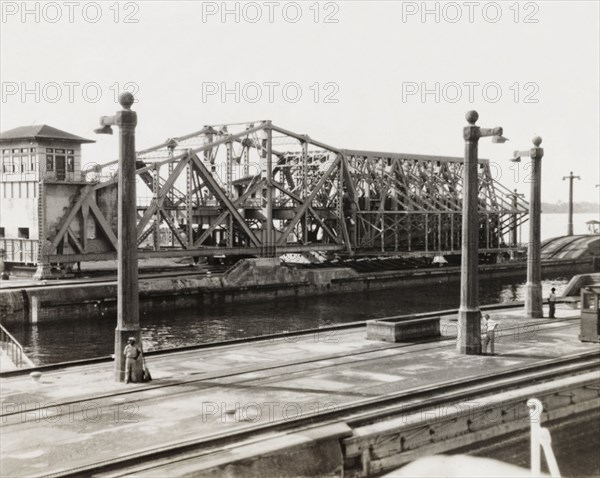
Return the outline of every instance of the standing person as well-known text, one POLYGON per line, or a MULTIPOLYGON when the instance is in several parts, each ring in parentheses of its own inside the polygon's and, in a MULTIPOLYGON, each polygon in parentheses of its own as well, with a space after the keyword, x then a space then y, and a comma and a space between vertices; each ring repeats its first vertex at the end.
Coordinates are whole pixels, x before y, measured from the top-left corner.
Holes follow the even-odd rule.
POLYGON ((555 309, 556 299, 555 290, 557 290, 553 287, 552 289, 551 287, 551 294, 550 294, 548 299, 549 309, 549 318, 555 318, 555 309))
POLYGON ((125 370, 125 383, 133 382, 137 382, 138 378, 136 374, 136 361, 140 358, 141 354, 140 348, 136 345, 136 341, 134 337, 129 337, 128 342, 124 350, 124 356, 126 357, 125 370))
POLYGON ((489 314, 485 314, 481 323, 482 341, 482 354, 487 354, 487 347, 490 343, 490 354, 494 356, 495 331, 498 325, 495 321, 491 320, 489 314))

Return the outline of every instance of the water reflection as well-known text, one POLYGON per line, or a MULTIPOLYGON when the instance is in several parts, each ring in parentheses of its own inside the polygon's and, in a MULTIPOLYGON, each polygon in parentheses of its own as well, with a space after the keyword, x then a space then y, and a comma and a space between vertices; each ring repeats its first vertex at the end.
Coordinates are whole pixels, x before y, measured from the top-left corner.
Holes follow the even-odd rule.
MULTIPOLYGON (((286 298, 264 303, 229 305, 213 308, 186 310, 171 314, 145 315, 140 319, 145 350, 162 349, 319 327, 326 325, 359 321, 381 317, 455 308, 459 306, 459 282, 438 284, 434 286, 384 290, 361 294, 336 295, 306 298, 286 298)), ((26 354, 38 365, 110 355, 114 350, 114 330, 117 318, 105 316, 100 319, 86 320, 66 320, 56 323, 11 327, 10 332, 23 344, 26 354)), ((524 283, 510 279, 481 281, 480 304, 507 303, 524 300, 524 283)), ((568 281, 559 277, 543 281, 543 296, 548 297, 551 287, 556 287, 559 296, 568 281)))

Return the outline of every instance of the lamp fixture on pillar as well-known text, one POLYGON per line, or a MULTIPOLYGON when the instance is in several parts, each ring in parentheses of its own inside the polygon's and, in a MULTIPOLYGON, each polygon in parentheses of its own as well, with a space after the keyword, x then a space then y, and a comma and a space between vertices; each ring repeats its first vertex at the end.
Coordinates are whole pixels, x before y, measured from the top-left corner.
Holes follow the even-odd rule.
POLYGON ((499 127, 489 129, 480 127, 475 125, 479 116, 476 111, 469 111, 466 115, 466 119, 469 125, 464 127, 463 134, 465 142, 465 151, 463 171, 462 240, 460 305, 458 316, 458 325, 457 348, 460 354, 477 355, 481 353, 481 332, 480 321, 478 267, 479 263, 478 244, 479 219, 478 206, 478 142, 481 137, 491 136, 496 143, 502 143, 508 140, 503 136, 503 129, 499 127))
MULTIPOLYGON (((112 126, 119 126, 118 194, 118 215, 117 255, 118 269, 117 296, 117 327, 115 331, 115 381, 126 381, 126 361, 123 353, 129 337, 133 337, 141 351, 142 347, 139 319, 138 268, 136 210, 136 168, 135 129, 137 122, 137 114, 130 109, 134 102, 133 94, 124 91, 118 99, 123 108, 113 116, 103 116, 100 120, 101 127, 94 131, 101 134, 112 134, 112 126)), ((133 362, 130 381, 142 381, 142 359, 137 359, 133 362)))
POLYGON ((513 155, 512 162, 520 162, 522 157, 530 157, 532 161, 531 186, 529 213, 529 238, 527 258, 527 280, 525 288, 525 311, 526 317, 533 318, 542 318, 543 314, 542 305, 543 301, 542 297, 541 278, 541 256, 540 252, 541 244, 541 160, 544 154, 544 150, 540 146, 542 142, 542 138, 537 136, 532 139, 534 147, 527 151, 514 151, 513 155))

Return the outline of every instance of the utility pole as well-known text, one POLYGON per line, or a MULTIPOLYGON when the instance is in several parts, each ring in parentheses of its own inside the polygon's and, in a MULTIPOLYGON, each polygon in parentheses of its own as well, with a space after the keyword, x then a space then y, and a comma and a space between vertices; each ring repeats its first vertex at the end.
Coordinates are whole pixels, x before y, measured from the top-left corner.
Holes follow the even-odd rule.
POLYGON ((570 175, 562 178, 564 180, 569 178, 569 192, 568 215, 568 228, 567 235, 572 237, 573 233, 573 180, 576 179, 580 180, 581 178, 578 176, 574 176, 571 170, 570 175))

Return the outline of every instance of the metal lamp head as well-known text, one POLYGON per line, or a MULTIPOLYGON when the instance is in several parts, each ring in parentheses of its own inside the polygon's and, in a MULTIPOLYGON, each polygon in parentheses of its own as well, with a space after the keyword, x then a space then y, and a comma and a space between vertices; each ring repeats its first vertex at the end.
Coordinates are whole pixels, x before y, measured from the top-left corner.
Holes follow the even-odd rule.
POLYGON ((501 135, 496 135, 492 137, 492 142, 495 143, 504 143, 508 141, 509 141, 509 139, 501 135))
POLYGON ((113 133, 112 129, 110 125, 105 125, 101 127, 94 130, 94 133, 99 134, 107 134, 112 135, 113 133))
MULTIPOLYGON (((518 163, 521 162, 521 158, 519 152, 520 151, 514 151, 513 156, 514 157, 509 160, 512 162, 518 163)), ((516 190, 515 191, 516 193, 516 190)))

